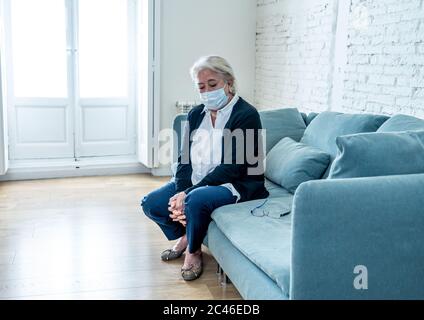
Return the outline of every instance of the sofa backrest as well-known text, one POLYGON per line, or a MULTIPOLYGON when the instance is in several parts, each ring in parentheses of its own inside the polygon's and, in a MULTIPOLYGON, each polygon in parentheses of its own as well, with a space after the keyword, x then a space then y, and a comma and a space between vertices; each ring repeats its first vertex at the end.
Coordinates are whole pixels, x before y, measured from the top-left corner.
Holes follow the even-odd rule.
POLYGON ((400 114, 398 114, 393 116, 382 125, 376 132, 395 132, 413 130, 424 130, 424 120, 411 116, 400 114))
POLYGON ((289 137, 298 142, 302 137, 306 128, 305 122, 300 112, 295 108, 281 108, 277 109, 273 109, 259 110, 259 114, 261 118, 262 128, 266 130, 266 153, 284 137, 289 137))
POLYGON ((181 147, 182 137, 185 122, 187 119, 187 115, 189 114, 183 113, 179 114, 178 114, 174 117, 173 124, 174 139, 173 162, 179 161, 178 160, 178 155, 181 147))
POLYGON ((303 118, 306 125, 307 127, 311 122, 319 113, 313 112, 312 112, 308 114, 302 112, 302 114, 301 112, 303 118))

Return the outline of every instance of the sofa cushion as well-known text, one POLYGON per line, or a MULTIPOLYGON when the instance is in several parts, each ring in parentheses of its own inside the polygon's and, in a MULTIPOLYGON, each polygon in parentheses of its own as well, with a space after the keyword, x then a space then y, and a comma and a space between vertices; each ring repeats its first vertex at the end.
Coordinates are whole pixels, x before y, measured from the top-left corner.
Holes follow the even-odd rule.
POLYGON ((311 146, 317 147, 330 155, 333 160, 337 154, 336 137, 344 135, 366 132, 375 132, 388 118, 387 116, 368 114, 346 114, 335 112, 330 112, 326 111, 321 113, 314 118, 306 129, 301 142, 311 146))
POLYGON ((282 186, 290 192, 294 193, 297 187, 303 182, 320 178, 328 167, 330 160, 330 156, 324 152, 314 147, 301 143, 297 142, 287 137, 280 140, 269 152, 266 157, 266 166, 265 175, 268 179, 277 184, 282 186))
POLYGON ((267 205, 275 207, 278 202, 283 209, 292 206, 293 195, 287 193, 287 196, 255 200, 234 204, 226 205, 218 208, 213 212, 212 217, 218 227, 237 249, 243 253, 248 259, 254 263, 281 287, 285 294, 289 295, 290 268, 291 226, 291 214, 285 216, 281 218, 266 217, 256 217, 251 214, 251 210, 259 206, 267 199, 267 203, 261 208, 266 208, 267 205))
POLYGON ((266 153, 283 137, 289 137, 298 142, 302 137, 306 127, 305 123, 298 109, 294 108, 280 108, 278 109, 272 109, 259 111, 262 124, 262 128, 266 130, 266 153))
POLYGON ((314 112, 307 114, 302 112, 301 114, 304 121, 306 125, 307 127, 313 119, 319 114, 315 112, 314 112))
POLYGON ((399 114, 395 115, 385 122, 376 132, 392 132, 412 130, 424 130, 424 120, 411 116, 399 114))
POLYGON ((313 120, 314 120, 319 113, 312 112, 308 114, 306 120, 306 122, 305 120, 307 127, 312 121, 313 120))
POLYGON ((403 132, 369 133, 341 136, 336 139, 339 152, 330 169, 329 178, 345 178, 408 174, 424 173, 424 131, 405 131, 403 132))
POLYGON ((306 126, 307 126, 307 119, 308 115, 306 113, 302 112, 301 111, 301 115, 304 121, 306 126))
POLYGON ((281 197, 285 197, 289 195, 291 195, 289 191, 277 184, 271 181, 265 177, 265 188, 268 190, 269 194, 268 198, 281 197))
POLYGON ((208 231, 208 248, 216 260, 225 271, 230 278, 232 283, 236 286, 239 293, 246 300, 255 300, 259 299, 272 300, 286 300, 290 297, 283 292, 276 282, 272 279, 257 266, 253 263, 229 241, 227 237, 223 234, 214 221, 209 224, 208 231))

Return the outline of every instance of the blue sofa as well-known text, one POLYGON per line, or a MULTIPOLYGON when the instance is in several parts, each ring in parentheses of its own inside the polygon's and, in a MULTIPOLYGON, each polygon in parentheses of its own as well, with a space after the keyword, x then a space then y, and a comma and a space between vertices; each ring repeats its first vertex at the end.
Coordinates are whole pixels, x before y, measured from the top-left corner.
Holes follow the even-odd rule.
MULTIPOLYGON (((424 299, 424 173, 336 179, 329 179, 327 170, 321 178, 301 183, 293 194, 278 184, 266 179, 266 187, 270 193, 269 201, 291 209, 291 213, 280 218, 252 215, 250 211, 264 203, 263 199, 223 206, 215 210, 204 243, 244 299, 424 299), (357 288, 354 284, 358 277, 367 282, 365 287, 357 288), (357 266, 366 266, 366 274, 358 272, 357 266)), ((260 110, 263 127, 267 129, 266 144, 267 153, 281 138, 288 137, 317 147, 329 153, 333 162, 337 154, 336 137, 343 135, 365 132, 399 132, 411 130, 424 130, 424 120, 408 116, 397 115, 390 118, 379 115, 351 115, 332 112, 308 115, 300 113, 295 109, 260 110)), ((174 129, 181 133, 181 124, 187 116, 181 113, 174 120, 174 129)))

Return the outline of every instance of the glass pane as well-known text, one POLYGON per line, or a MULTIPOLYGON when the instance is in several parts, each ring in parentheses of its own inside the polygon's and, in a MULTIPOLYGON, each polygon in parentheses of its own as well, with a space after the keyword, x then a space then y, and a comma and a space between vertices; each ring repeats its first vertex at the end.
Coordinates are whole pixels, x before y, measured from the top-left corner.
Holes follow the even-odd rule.
POLYGON ((127 97, 128 93, 128 32, 127 1, 121 0, 85 0, 79 2, 79 65, 80 97, 84 98, 119 97, 127 97))
POLYGON ((16 97, 67 97, 67 72, 65 2, 56 0, 11 0, 11 22, 13 71, 14 83, 14 92, 16 97))

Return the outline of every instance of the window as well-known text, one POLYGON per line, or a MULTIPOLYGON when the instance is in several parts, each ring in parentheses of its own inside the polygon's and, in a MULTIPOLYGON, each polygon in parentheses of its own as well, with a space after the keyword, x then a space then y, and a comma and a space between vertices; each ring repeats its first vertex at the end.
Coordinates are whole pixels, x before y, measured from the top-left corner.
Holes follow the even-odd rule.
POLYGON ((9 156, 2 168, 7 168, 7 160, 48 159, 63 159, 78 160, 84 157, 105 156, 133 156, 148 167, 153 167, 157 162, 159 119, 159 65, 160 1, 147 0, 0 0, 0 26, 4 34, 0 37, 3 83, 0 97, 8 101, 1 110, 5 116, 3 130, 8 130, 8 134, 9 156))
POLYGON ((85 0, 79 2, 79 61, 80 97, 85 98, 112 97, 128 97, 128 8, 124 1, 120 0, 85 0))
POLYGON ((130 0, 5 0, 9 20, 6 27, 10 45, 9 51, 10 75, 13 85, 10 91, 13 103, 9 107, 11 159, 82 158, 80 157, 136 155, 135 88, 135 71, 128 66, 135 65, 135 19, 134 8, 136 1, 130 0))
POLYGON ((15 97, 50 97, 65 98, 67 95, 67 76, 66 47, 66 40, 65 9, 64 2, 55 0, 11 0, 11 38, 13 61, 13 85, 15 97))

